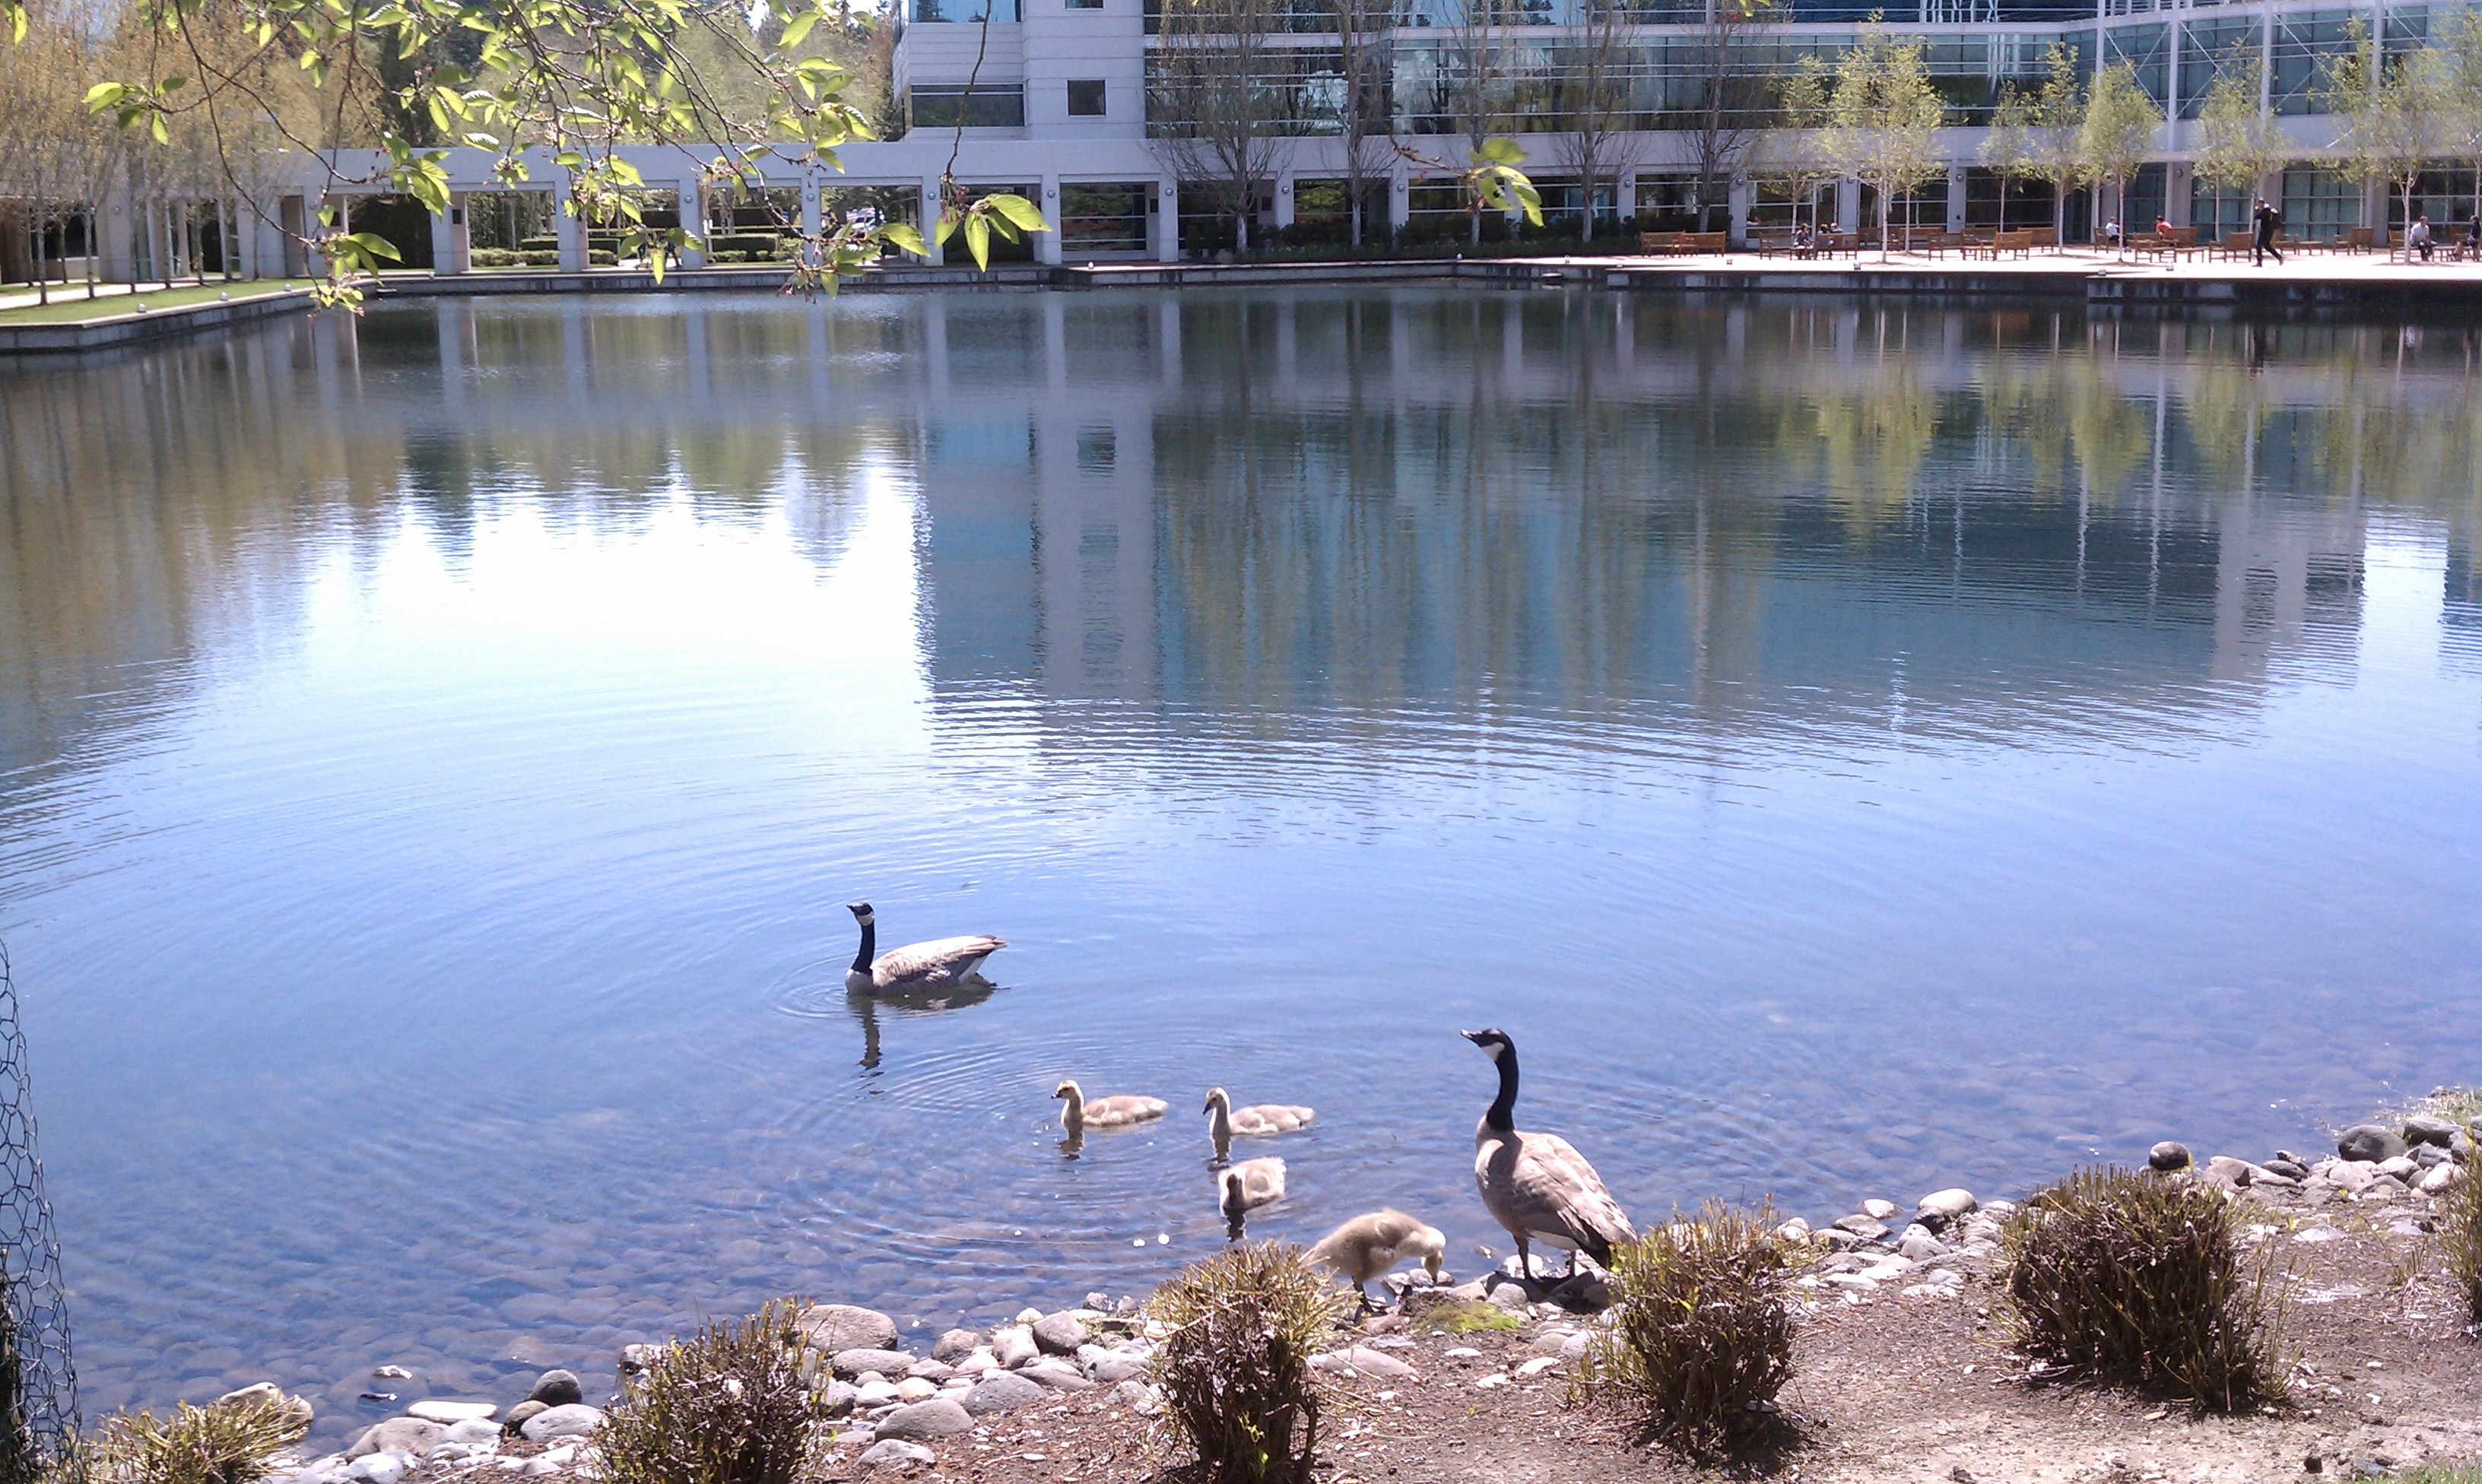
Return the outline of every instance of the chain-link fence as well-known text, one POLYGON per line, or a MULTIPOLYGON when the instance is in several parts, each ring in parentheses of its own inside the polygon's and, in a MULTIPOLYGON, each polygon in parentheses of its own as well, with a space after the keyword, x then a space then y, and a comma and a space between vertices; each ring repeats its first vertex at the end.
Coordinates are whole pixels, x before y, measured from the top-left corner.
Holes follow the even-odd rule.
POLYGON ((29 1484, 69 1460, 81 1427, 58 1244, 40 1160, 17 997, 5 946, 0 944, 0 1282, 5 1282, 5 1309, 0 1314, 0 1484, 29 1484))

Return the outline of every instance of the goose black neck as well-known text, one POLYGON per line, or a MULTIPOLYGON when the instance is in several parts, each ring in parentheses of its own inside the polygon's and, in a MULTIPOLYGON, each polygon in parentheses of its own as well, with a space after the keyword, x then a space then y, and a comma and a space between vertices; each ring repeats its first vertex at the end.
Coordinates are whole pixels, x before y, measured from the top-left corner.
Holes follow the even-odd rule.
POLYGON ((863 921, 860 924, 860 936, 858 951, 852 967, 855 972, 865 973, 869 972, 874 954, 875 941, 875 922, 863 921))
POLYGON ((1514 1132, 1513 1113, 1518 1095, 1519 1078, 1517 1055, 1512 1045, 1503 1045, 1496 1060, 1500 1080, 1498 1095, 1486 1113, 1485 1125, 1495 1132, 1505 1133, 1514 1132))

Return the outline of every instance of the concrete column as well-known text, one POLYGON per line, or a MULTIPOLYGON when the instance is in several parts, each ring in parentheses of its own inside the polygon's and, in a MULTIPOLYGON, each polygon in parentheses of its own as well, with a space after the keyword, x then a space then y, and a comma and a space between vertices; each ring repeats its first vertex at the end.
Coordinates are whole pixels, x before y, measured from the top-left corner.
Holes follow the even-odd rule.
POLYGON ((705 181, 700 177, 686 177, 675 183, 680 226, 695 239, 694 244, 682 249, 680 266, 687 270, 705 267, 706 258, 701 247, 708 233, 706 207, 705 181))
POLYGON ((132 217, 134 205, 127 191, 114 195, 97 215, 97 229, 101 249, 100 276, 107 281, 126 283, 134 280, 135 241, 132 217))
POLYGON ((937 225, 942 208, 938 177, 924 177, 919 188, 919 225, 927 255, 926 261, 934 267, 944 264, 944 250, 937 238, 937 225))
POLYGON ((1047 230, 1037 235, 1034 243, 1036 261, 1043 264, 1058 265, 1063 258, 1061 186, 1057 175, 1046 173, 1040 180, 1038 204, 1047 230))
POLYGON ((1280 230, 1291 226, 1295 221, 1293 198, 1294 175, 1288 170, 1278 175, 1275 191, 1274 224, 1280 230))
POLYGON ((1179 256, 1178 234, 1178 190, 1176 181, 1169 176, 1159 179, 1156 195, 1156 211, 1154 221, 1154 246, 1156 261, 1167 264, 1177 263, 1179 256))
POLYGON ((805 171, 800 189, 800 227, 806 242, 818 242, 824 231, 824 219, 821 187, 814 173, 805 171))
POLYGON ((1967 225, 1967 167, 1961 163, 1951 165, 1948 173, 1947 206, 1945 231, 1962 232, 1967 225))
POLYGON ((1616 182, 1616 214, 1623 219, 1633 219, 1636 214, 1636 190, 1637 178, 1635 170, 1623 170, 1618 175, 1616 182))
POLYGON ((2190 168, 2185 164, 2176 162, 2166 166, 2164 219, 2176 227, 2192 225, 2190 168))
POLYGON ((559 269, 565 273, 582 273, 589 268, 588 245, 584 222, 568 209, 572 198, 573 179, 566 168, 556 168, 559 171, 555 178, 554 221, 559 269))
POLYGON ((1400 232, 1410 221, 1410 177, 1401 165, 1391 171, 1388 194, 1388 224, 1392 233, 1400 232))
POLYGON ((1747 243, 1753 192, 1747 176, 1735 176, 1729 183, 1728 189, 1728 220, 1729 241, 1732 243, 1747 243))
POLYGON ((1845 176, 1836 181, 1835 192, 1835 218, 1837 231, 1858 232, 1861 227, 1861 183, 1857 177, 1845 176))
POLYGON ((452 194, 447 211, 430 216, 429 222, 435 275, 459 274, 470 271, 470 236, 466 219, 467 197, 462 194, 452 194))

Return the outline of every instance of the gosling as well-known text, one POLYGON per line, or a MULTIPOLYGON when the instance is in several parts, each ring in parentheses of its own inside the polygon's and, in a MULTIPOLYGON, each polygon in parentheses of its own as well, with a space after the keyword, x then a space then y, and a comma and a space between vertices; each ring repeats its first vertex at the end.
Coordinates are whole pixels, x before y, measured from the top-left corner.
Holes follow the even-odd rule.
POLYGON ((1309 1106, 1268 1104, 1247 1106, 1238 1109, 1232 1108, 1227 1090, 1219 1086, 1209 1090, 1202 1111, 1209 1117, 1209 1133, 1219 1160, 1228 1158, 1233 1136, 1272 1135, 1298 1131, 1312 1123, 1315 1111, 1309 1106))
POLYGON ((1282 1159, 1262 1158, 1244 1160, 1224 1171, 1221 1178, 1221 1209, 1228 1221, 1228 1235, 1233 1241, 1240 1239, 1248 1213, 1281 1200, 1286 1192, 1286 1168, 1282 1159))
POLYGON ((1354 1217, 1322 1238, 1307 1254, 1309 1261, 1322 1264, 1353 1283, 1365 1308, 1376 1308, 1365 1286, 1375 1278, 1383 1276, 1404 1262, 1418 1258, 1435 1285, 1441 1279, 1444 1251, 1444 1234, 1400 1211, 1387 1209, 1354 1217))
POLYGON ((1116 1095, 1088 1100, 1074 1080, 1062 1080, 1052 1096, 1065 1101, 1060 1122, 1069 1137, 1079 1138, 1090 1129, 1110 1129, 1127 1127, 1159 1118, 1168 1110, 1168 1104, 1160 1099, 1140 1095, 1116 1095))

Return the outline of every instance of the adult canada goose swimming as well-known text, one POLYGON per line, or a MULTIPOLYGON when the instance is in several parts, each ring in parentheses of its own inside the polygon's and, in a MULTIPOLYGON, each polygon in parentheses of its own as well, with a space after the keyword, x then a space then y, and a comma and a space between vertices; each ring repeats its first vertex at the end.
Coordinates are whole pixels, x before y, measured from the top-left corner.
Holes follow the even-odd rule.
POLYGON ((1061 1118, 1063 1128, 1071 1138, 1080 1137, 1088 1129, 1108 1129, 1125 1127, 1161 1117, 1169 1108, 1165 1100, 1140 1095, 1118 1095, 1088 1100, 1076 1080, 1063 1080, 1052 1096, 1065 1101, 1061 1118))
POLYGON ((875 913, 867 901, 847 904, 859 924, 860 938, 857 957, 845 976, 847 991, 861 994, 883 994, 937 988, 958 984, 976 975, 987 956, 1008 946, 1006 940, 984 934, 931 940, 905 946, 875 956, 875 913))
POLYGON ((1321 1239, 1307 1254, 1309 1261, 1325 1265, 1353 1282, 1366 1308, 1372 1306, 1365 1285, 1407 1260, 1419 1258, 1435 1283, 1441 1275, 1444 1248, 1444 1234, 1399 1211, 1388 1209, 1354 1217, 1321 1239))
POLYGON ((1259 1158, 1240 1161, 1222 1172, 1220 1208, 1227 1219, 1230 1237, 1239 1240, 1247 1213, 1283 1199, 1286 1189, 1284 1160, 1275 1158, 1259 1158))
POLYGON ((1307 1106, 1268 1104, 1233 1108, 1226 1090, 1219 1086, 1209 1090, 1202 1112, 1209 1114, 1209 1131, 1219 1160, 1228 1157, 1231 1139, 1236 1135, 1266 1135, 1294 1132, 1311 1124, 1315 1111, 1307 1106))
POLYGON ((1513 1115, 1518 1089, 1518 1061, 1510 1038, 1494 1028, 1462 1033, 1494 1058, 1499 1074, 1499 1092, 1476 1128, 1475 1176, 1480 1196, 1492 1216, 1513 1235, 1524 1274, 1531 1279, 1529 1241, 1539 1241, 1573 1254, 1581 1252, 1607 1266, 1614 1246, 1634 1239, 1634 1230, 1591 1164, 1569 1142, 1554 1134, 1517 1131, 1513 1115))

